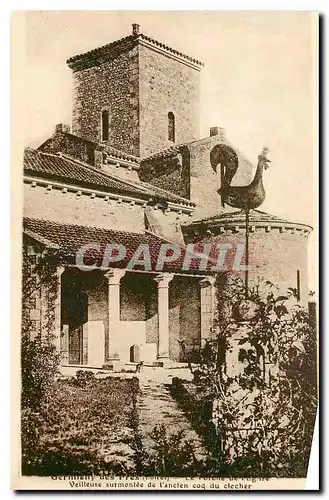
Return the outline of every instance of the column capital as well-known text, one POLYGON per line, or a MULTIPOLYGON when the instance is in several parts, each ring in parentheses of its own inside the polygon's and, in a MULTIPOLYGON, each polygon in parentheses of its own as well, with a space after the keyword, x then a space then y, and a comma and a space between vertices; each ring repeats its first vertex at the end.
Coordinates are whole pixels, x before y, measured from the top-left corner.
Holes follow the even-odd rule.
POLYGON ((158 284, 158 288, 168 288, 169 286, 170 281, 174 278, 174 274, 172 273, 161 273, 157 275, 156 276, 154 279, 158 284))
POLYGON ((199 283, 201 287, 201 288, 205 288, 210 286, 213 287, 215 286, 216 278, 213 276, 207 276, 200 280, 199 283))
POLYGON ((119 285, 120 283, 121 278, 125 275, 126 271, 126 269, 122 269, 112 268, 103 275, 107 278, 108 282, 108 285, 119 285))
POLYGON ((57 266, 56 271, 56 273, 58 277, 59 279, 63 273, 64 272, 66 268, 64 266, 60 265, 61 266, 57 266))

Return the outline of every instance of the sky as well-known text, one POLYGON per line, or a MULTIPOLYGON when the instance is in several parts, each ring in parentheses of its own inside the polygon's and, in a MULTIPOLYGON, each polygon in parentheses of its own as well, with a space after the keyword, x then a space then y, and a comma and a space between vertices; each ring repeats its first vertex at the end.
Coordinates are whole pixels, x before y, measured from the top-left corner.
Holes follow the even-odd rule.
MULTIPOLYGON (((306 12, 258 12, 180 11, 172 12, 122 11, 30 11, 25 14, 25 144, 36 145, 52 134, 56 123, 71 123, 72 89, 71 71, 66 64, 66 59, 72 56, 108 43, 131 33, 131 23, 139 23, 141 32, 205 63, 201 73, 201 137, 209 136, 209 127, 217 125, 226 129, 227 139, 255 164, 259 153, 264 146, 269 147, 270 169, 263 174, 267 197, 260 209, 296 222, 302 222, 317 226, 317 90, 316 86, 317 66, 313 16, 306 12)), ((317 234, 315 230, 310 240, 310 265, 314 268, 317 234)), ((312 285, 316 270, 310 269, 312 285)))

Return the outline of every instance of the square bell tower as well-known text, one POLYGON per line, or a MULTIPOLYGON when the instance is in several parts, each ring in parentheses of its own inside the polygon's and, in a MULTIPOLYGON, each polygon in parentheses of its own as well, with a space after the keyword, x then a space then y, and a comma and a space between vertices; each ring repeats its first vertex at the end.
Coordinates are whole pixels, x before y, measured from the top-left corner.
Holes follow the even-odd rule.
POLYGON ((203 64, 197 60, 165 45, 141 33, 137 24, 132 24, 132 33, 128 36, 104 46, 83 54, 72 57, 67 62, 73 73, 73 102, 72 133, 95 142, 103 142, 127 153, 143 158, 151 154, 181 143, 199 139, 200 73, 203 64))

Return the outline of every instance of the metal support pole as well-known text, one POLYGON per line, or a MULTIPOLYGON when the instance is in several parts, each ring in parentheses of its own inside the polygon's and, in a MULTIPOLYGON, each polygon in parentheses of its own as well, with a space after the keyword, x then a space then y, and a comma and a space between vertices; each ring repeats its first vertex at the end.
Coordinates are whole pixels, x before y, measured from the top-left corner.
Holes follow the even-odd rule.
POLYGON ((298 268, 297 273, 297 301, 300 302, 301 298, 301 284, 300 275, 300 271, 298 268))
POLYGON ((245 274, 245 298, 248 299, 249 276, 249 271, 248 266, 249 268, 249 209, 247 209, 246 212, 246 217, 245 238, 246 244, 245 263, 246 267, 245 274))

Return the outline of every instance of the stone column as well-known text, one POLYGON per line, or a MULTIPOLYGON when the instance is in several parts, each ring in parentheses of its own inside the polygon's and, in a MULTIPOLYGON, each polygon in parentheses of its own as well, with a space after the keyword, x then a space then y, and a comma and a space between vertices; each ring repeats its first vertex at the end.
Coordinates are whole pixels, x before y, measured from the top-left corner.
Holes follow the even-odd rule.
POLYGON ((56 349, 60 355, 61 349, 61 277, 64 271, 65 271, 65 267, 61 266, 56 267, 57 289, 57 293, 55 301, 54 310, 54 338, 56 349))
POLYGON ((174 275, 169 273, 161 273, 155 277, 155 280, 158 284, 158 360, 164 360, 169 359, 169 282, 173 279, 174 275))
POLYGON ((206 340, 210 340, 212 337, 211 327, 212 329, 214 321, 215 305, 215 277, 211 276, 207 276, 199 282, 201 288, 200 292, 201 310, 201 348, 203 348, 206 342, 206 340))
POLYGON ((118 345, 120 340, 120 281, 127 271, 124 269, 110 269, 105 275, 108 281, 108 327, 109 337, 108 360, 111 361, 119 361, 118 345))

